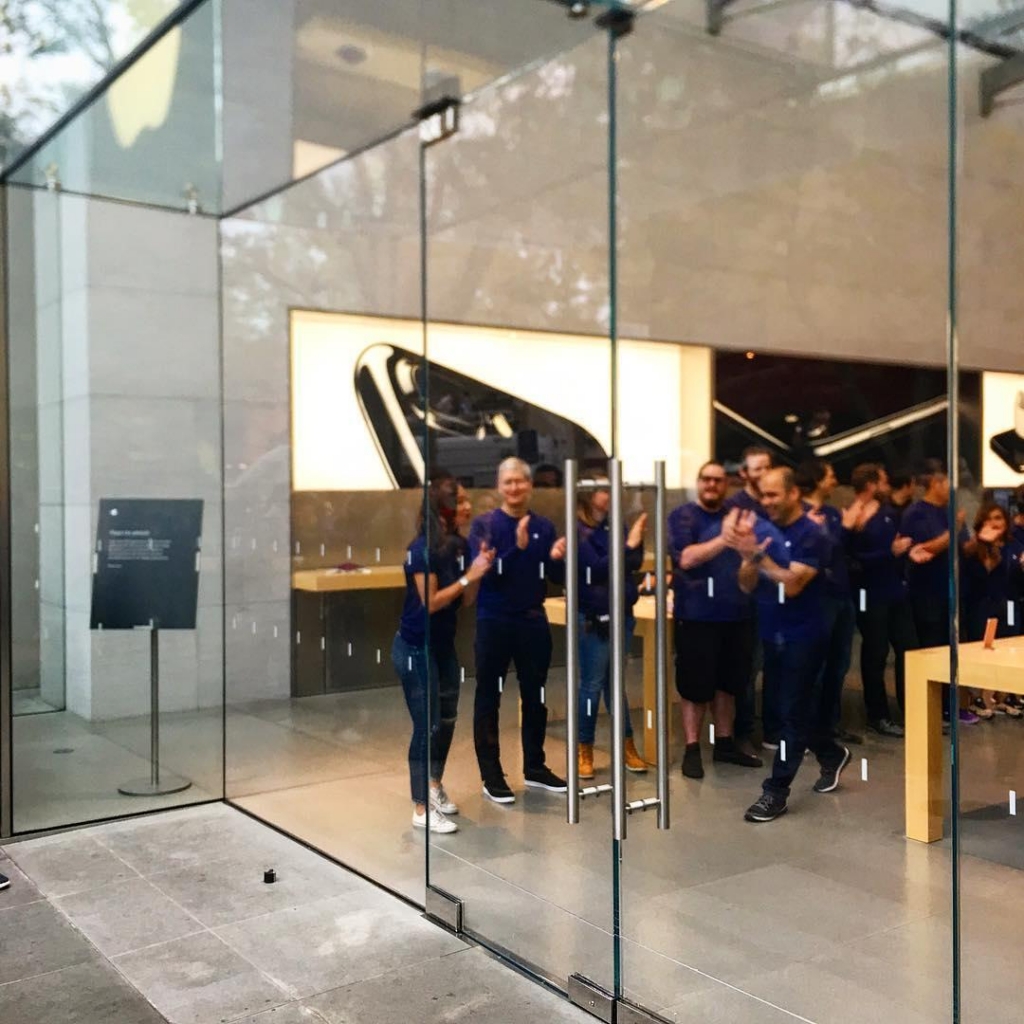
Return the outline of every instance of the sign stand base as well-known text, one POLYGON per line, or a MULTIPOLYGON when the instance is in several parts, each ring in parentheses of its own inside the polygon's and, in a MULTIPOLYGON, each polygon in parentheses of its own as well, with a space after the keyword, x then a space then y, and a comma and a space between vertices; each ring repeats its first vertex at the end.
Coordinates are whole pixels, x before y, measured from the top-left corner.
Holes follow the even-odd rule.
POLYGON ((159 750, 160 737, 159 732, 159 631, 157 622, 153 622, 150 629, 151 707, 151 770, 149 778, 132 780, 119 786, 117 792, 129 796, 155 796, 171 794, 186 790, 192 785, 191 781, 180 776, 169 773, 161 774, 159 750))

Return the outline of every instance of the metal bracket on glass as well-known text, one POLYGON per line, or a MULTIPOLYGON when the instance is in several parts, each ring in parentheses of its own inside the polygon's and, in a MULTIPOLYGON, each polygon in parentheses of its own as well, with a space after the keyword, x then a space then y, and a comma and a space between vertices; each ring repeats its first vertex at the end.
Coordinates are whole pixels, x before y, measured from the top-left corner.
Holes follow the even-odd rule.
POLYGON ((603 794, 614 792, 614 787, 610 784, 601 784, 596 786, 584 787, 578 790, 579 799, 583 799, 589 797, 597 797, 603 794))
POLYGON ((667 1019, 649 1011, 640 1008, 624 1000, 619 999, 616 1006, 616 1024, 669 1024, 667 1019))
POLYGON ((414 112, 414 116, 420 123, 420 140, 423 146, 434 145, 456 134, 459 129, 461 101, 458 96, 446 93, 426 104, 414 112))
POLYGON ((981 71, 979 79, 979 100, 981 117, 987 117, 992 113, 997 96, 1008 89, 1024 82, 1024 54, 1017 54, 995 65, 986 68, 981 71))
POLYGON ((616 1006, 614 996, 582 975, 574 974, 569 977, 567 988, 568 998, 572 1003, 608 1024, 614 1024, 616 1006))
POLYGON ((463 905, 462 901, 444 891, 429 885, 426 890, 425 903, 425 910, 427 916, 457 934, 461 934, 463 930, 463 905))

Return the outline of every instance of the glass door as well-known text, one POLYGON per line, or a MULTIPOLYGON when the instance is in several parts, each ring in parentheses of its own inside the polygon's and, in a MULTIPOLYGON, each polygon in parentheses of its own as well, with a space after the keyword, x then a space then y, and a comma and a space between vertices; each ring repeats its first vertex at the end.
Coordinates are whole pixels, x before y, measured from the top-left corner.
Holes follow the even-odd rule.
MULTIPOLYGON (((666 462, 673 604, 671 829, 634 812, 621 847, 619 910, 623 1019, 851 1022, 895 1017, 935 1024, 952 1016, 953 939, 947 783, 933 771, 917 772, 922 757, 940 768, 944 753, 937 719, 916 716, 933 656, 948 665, 946 275, 946 42, 920 26, 845 5, 809 2, 719 11, 709 22, 703 5, 665 3, 638 20, 618 47, 616 412, 625 479, 641 477, 656 460, 666 462)), ((627 775, 627 805, 656 797, 649 775, 627 775)))
MULTIPOLYGON (((614 871, 609 798, 612 756, 607 707, 600 683, 608 675, 609 625, 606 562, 589 570, 594 599, 582 598, 567 631, 566 574, 580 520, 597 527, 609 513, 608 461, 614 454, 608 265, 608 114, 607 35, 595 22, 596 6, 583 18, 570 18, 569 5, 521 5, 521 24, 505 26, 534 40, 532 52, 545 52, 541 39, 566 40, 558 55, 529 64, 492 86, 473 92, 471 71, 460 72, 468 93, 456 109, 425 128, 424 149, 428 476, 454 476, 463 498, 456 527, 465 542, 465 591, 453 641, 432 631, 433 657, 458 683, 458 702, 441 700, 441 724, 456 719, 450 751, 435 752, 431 773, 443 784, 448 830, 428 833, 428 911, 461 916, 462 929, 597 1010, 614 990, 614 871), (565 778, 576 748, 567 742, 568 696, 578 658, 567 658, 567 638, 593 629, 596 642, 587 671, 600 677, 579 733, 590 755, 577 819, 565 778)), ((438 50, 427 55, 428 79, 446 80, 445 54, 438 50)), ((510 4, 487 4, 489 17, 509 19, 510 4)))

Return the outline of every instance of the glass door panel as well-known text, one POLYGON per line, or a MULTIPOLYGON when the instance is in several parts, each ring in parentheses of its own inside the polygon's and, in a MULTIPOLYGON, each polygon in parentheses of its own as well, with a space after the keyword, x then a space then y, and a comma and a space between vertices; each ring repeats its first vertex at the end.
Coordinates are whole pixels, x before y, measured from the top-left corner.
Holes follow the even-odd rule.
MULTIPOLYGON (((640 18, 618 47, 617 419, 626 466, 667 462, 674 629, 671 829, 633 814, 620 859, 623 998, 667 1020, 851 1022, 900 1016, 924 1024, 949 1020, 952 1002, 951 852, 943 832, 921 836, 914 812, 929 781, 914 771, 933 739, 915 715, 923 700, 916 648, 941 648, 934 656, 948 665, 945 551, 947 416, 946 342, 946 47, 938 36, 865 10, 827 3, 771 5, 708 26, 693 5, 667 4, 640 18), (659 395, 669 373, 641 369, 640 356, 649 349, 676 372, 674 395, 659 395)), ((651 775, 628 777, 628 801, 652 796, 651 775)), ((949 787, 939 778, 923 799, 948 803, 949 787)))
MULTIPOLYGON (((425 147, 428 401, 430 471, 446 470, 465 488, 471 507, 463 530, 475 555, 482 542, 494 555, 474 606, 460 610, 455 641, 461 692, 453 743, 443 773, 444 790, 459 807, 457 833, 429 835, 429 887, 461 901, 464 929, 563 990, 577 972, 608 991, 614 988, 612 895, 614 870, 608 798, 584 799, 579 824, 567 824, 566 657, 563 538, 566 528, 565 460, 576 460, 581 478, 606 473, 612 445, 607 226, 606 40, 589 19, 576 23, 578 46, 464 99, 457 133, 425 147)), ((596 778, 582 784, 609 783, 608 716, 593 697, 597 734, 592 738, 596 778)), ((546 17, 566 28, 566 10, 538 5, 522 11, 532 33, 546 17)))

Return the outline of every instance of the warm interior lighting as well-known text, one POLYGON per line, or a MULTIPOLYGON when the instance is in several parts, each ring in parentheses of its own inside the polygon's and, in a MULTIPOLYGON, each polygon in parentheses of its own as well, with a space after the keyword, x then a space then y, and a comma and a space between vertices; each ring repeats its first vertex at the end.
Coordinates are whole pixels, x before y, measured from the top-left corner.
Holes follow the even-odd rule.
MULTIPOLYGON (((295 311, 291 315, 293 486, 295 490, 384 490, 395 486, 361 410, 354 384, 357 363, 373 345, 389 345, 422 355, 423 333, 420 321, 295 311)), ((608 338, 434 323, 427 334, 431 361, 571 419, 611 451, 611 370, 608 338), (577 387, 565 387, 568 380, 579 382, 577 387)), ((666 459, 668 487, 688 486, 711 449, 712 351, 700 346, 624 340, 618 344, 619 451, 628 481, 652 481, 654 460, 666 459)), ((512 436, 512 425, 498 412, 491 423, 500 436, 512 436)))

